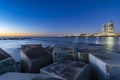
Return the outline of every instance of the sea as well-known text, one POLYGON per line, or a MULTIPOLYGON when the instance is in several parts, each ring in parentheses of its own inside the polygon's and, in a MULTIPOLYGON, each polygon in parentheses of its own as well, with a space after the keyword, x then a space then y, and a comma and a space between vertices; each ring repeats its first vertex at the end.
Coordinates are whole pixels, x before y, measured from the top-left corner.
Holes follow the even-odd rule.
POLYGON ((105 46, 111 50, 115 49, 116 47, 119 51, 120 49, 120 37, 71 37, 73 38, 69 37, 65 38, 67 37, 31 37, 31 39, 17 40, 0 40, 0 48, 2 48, 4 50, 13 57, 16 61, 17 62, 21 61, 20 60, 20 51, 21 45, 28 44, 42 44, 43 47, 46 47, 51 45, 55 46, 58 45, 67 46, 65 47, 70 46, 72 46, 73 47, 77 45, 78 47, 85 46, 80 44, 84 43, 97 44, 107 45, 105 46))

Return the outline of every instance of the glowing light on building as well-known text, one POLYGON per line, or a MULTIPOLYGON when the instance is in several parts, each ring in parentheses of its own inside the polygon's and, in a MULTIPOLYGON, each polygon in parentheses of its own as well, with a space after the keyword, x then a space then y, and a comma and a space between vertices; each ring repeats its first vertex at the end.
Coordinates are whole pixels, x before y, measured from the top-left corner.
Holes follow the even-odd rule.
POLYGON ((114 24, 111 20, 109 23, 108 21, 108 35, 113 35, 114 33, 114 24))
POLYGON ((109 21, 107 25, 104 24, 102 27, 102 35, 105 36, 114 36, 115 35, 114 32, 114 24, 111 20, 110 23, 109 21))
POLYGON ((106 24, 103 24, 102 29, 102 34, 105 35, 107 34, 107 28, 106 24))

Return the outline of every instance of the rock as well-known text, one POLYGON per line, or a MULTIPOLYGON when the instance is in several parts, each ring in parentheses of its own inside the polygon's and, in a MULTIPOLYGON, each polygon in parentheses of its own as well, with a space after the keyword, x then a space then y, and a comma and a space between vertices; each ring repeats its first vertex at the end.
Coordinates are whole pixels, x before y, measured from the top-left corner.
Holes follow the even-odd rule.
POLYGON ((0 47, 0 60, 7 59, 5 58, 12 57, 2 49, 0 47))
POLYGON ((25 73, 11 72, 7 73, 6 73, 0 76, 0 80, 60 80, 62 79, 55 78, 47 75, 41 74, 37 74, 25 73))
POLYGON ((99 52, 100 53, 93 53, 89 54, 89 61, 92 73, 93 79, 94 80, 120 80, 120 64, 119 60, 120 58, 120 54, 112 52, 113 53, 105 53, 107 52, 103 53, 99 52))
POLYGON ((52 64, 52 57, 47 50, 40 45, 36 44, 38 45, 22 45, 21 52, 21 66, 24 72, 39 73, 39 69, 50 64, 51 62, 52 64))
POLYGON ((77 60, 77 53, 75 49, 74 48, 62 47, 56 46, 53 50, 52 54, 53 58, 53 61, 57 61, 65 59, 68 60, 77 60))
POLYGON ((47 50, 51 53, 52 53, 55 46, 53 45, 46 47, 47 50))
POLYGON ((18 70, 17 66, 14 59, 12 57, 8 57, 10 58, 7 58, 3 60, 0 61, 0 75, 5 73, 8 72, 17 72, 18 70))
POLYGON ((58 78, 64 80, 90 80, 90 70, 88 65, 83 63, 83 62, 74 61, 70 60, 63 60, 55 62, 54 63, 45 67, 41 69, 40 70, 41 73, 46 74, 50 76, 58 78))

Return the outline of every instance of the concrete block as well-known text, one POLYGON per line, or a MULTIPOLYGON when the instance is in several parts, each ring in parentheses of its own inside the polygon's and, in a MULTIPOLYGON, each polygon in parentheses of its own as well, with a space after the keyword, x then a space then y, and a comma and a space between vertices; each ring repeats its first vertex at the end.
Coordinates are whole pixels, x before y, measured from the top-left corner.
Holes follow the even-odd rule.
POLYGON ((24 72, 26 72, 39 73, 39 69, 52 63, 52 57, 47 50, 42 47, 40 47, 42 46, 38 44, 36 45, 32 45, 34 44, 30 45, 23 45, 21 51, 21 66, 24 72))
POLYGON ((114 53, 93 53, 89 54, 89 61, 93 77, 93 80, 120 80, 120 64, 119 60, 120 58, 120 54, 116 53, 112 52, 114 53))
POLYGON ((89 72, 90 74, 89 66, 88 65, 81 62, 74 61, 68 60, 63 60, 55 62, 54 63, 41 69, 40 68, 40 72, 48 75, 54 77, 64 80, 90 80, 90 76, 89 72))

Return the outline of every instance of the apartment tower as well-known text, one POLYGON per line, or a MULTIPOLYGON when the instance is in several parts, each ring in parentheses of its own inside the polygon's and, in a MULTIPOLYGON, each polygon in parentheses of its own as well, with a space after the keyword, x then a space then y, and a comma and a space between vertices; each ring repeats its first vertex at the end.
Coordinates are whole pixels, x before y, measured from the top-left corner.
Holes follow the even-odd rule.
POLYGON ((114 24, 111 20, 109 23, 108 21, 108 35, 113 35, 114 33, 114 24))
POLYGON ((102 34, 105 35, 107 34, 107 25, 105 24, 103 24, 102 29, 102 34))

